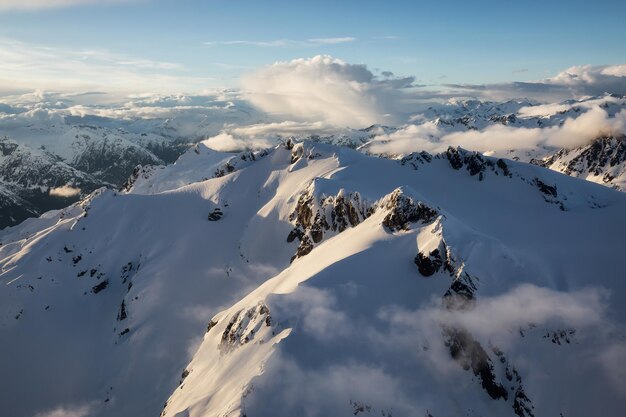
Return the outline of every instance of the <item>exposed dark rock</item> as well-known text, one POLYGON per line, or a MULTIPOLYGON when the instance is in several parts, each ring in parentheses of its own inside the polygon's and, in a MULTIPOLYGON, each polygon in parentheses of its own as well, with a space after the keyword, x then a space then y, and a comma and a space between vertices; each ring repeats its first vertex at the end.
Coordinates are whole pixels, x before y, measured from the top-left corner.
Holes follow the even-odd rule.
POLYGON ((350 405, 352 406, 353 410, 353 415, 357 416, 361 413, 369 413, 373 410, 371 406, 358 401, 354 401, 350 400, 350 405))
POLYGON ((535 178, 535 183, 539 189, 542 193, 548 195, 548 196, 557 197, 557 190, 556 186, 550 186, 546 184, 537 178, 535 178))
POLYGON ((127 317, 127 312, 125 304, 125 301, 123 300, 120 306, 120 308, 117 317, 117 321, 122 321, 126 319, 127 317))
POLYGON ((451 309, 464 309, 473 306, 475 298, 475 292, 477 288, 473 278, 465 272, 462 272, 459 276, 455 278, 450 287, 443 296, 443 303, 446 308, 451 309))
POLYGON ((212 320, 208 323, 206 332, 208 333, 211 329, 217 325, 219 323, 216 321, 212 320))
POLYGON ((571 176, 585 176, 589 174, 602 177, 602 181, 606 184, 610 184, 616 176, 626 172, 626 136, 622 135, 618 136, 607 136, 599 137, 590 144, 574 149, 563 149, 548 157, 538 160, 534 159, 530 161, 533 164, 557 170, 571 176))
POLYGON ((426 277, 432 276, 434 273, 438 271, 443 264, 443 261, 439 253, 439 249, 434 249, 428 256, 424 256, 422 253, 418 253, 414 260, 415 264, 416 264, 420 273, 421 274, 426 277))
POLYGON ((511 177, 512 175, 508 168, 508 166, 504 160, 502 159, 498 159, 496 163, 497 167, 500 168, 505 176, 511 177))
POLYGON ((308 236, 304 236, 301 240, 297 250, 296 252, 291 259, 291 262, 300 257, 302 257, 308 254, 313 250, 314 246, 311 240, 308 236))
POLYGON ((95 294, 96 294, 107 288, 107 287, 109 283, 108 279, 107 279, 92 287, 91 292, 95 294))
POLYGON ((466 370, 471 370, 481 381, 482 386, 491 398, 495 400, 500 399, 508 400, 508 392, 496 379, 491 361, 488 355, 479 342, 474 339, 469 332, 456 328, 444 327, 444 335, 446 339, 446 345, 449 349, 451 356, 466 370))
POLYGON ((434 221, 438 215, 437 211, 427 206, 421 202, 415 202, 412 198, 405 195, 401 189, 396 189, 385 201, 384 206, 389 212, 383 220, 383 225, 391 231, 405 230, 409 228, 411 223, 420 223, 425 224, 434 221))
POLYGON ((301 240, 304 236, 304 232, 299 228, 301 227, 295 227, 289 234, 287 238, 287 242, 290 243, 297 239, 301 240))
POLYGON ((572 329, 560 329, 558 330, 550 331, 546 331, 543 337, 544 339, 548 339, 554 344, 558 345, 562 345, 563 343, 568 344, 572 343, 576 334, 576 330, 572 329))
POLYGON ((216 221, 220 220, 223 216, 223 213, 220 208, 215 208, 210 214, 209 212, 208 219, 210 221, 216 221))
POLYGON ((306 255, 311 252, 315 244, 320 243, 327 232, 340 233, 359 224, 373 213, 374 209, 363 201, 358 193, 347 193, 340 192, 337 196, 320 197, 319 202, 314 198, 313 193, 309 191, 300 195, 295 208, 288 218, 296 224, 287 237, 287 242, 292 242, 297 238, 300 242, 298 249, 292 260, 306 255))
POLYGON ((514 402, 512 407, 515 414, 519 417, 535 417, 533 412, 534 408, 531 401, 525 393, 523 387, 519 386, 515 393, 514 402))
POLYGON ((417 152, 409 154, 401 159, 400 160, 401 165, 410 166, 414 169, 417 170, 419 166, 431 162, 433 157, 427 152, 423 151, 418 153, 417 152))
POLYGON ((241 310, 232 316, 222 335, 219 347, 222 354, 228 353, 234 349, 253 340, 263 325, 270 326, 272 321, 269 308, 264 303, 260 302, 254 307, 241 310))

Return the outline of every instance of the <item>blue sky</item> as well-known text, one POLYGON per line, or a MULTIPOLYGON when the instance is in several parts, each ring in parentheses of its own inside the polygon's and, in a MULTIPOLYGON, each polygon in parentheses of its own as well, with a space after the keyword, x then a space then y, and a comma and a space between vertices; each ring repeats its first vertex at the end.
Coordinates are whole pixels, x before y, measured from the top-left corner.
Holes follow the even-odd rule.
POLYGON ((626 1, 557 1, 543 2, 459 1, 315 1, 137 0, 0 0, 0 58, 19 60, 11 72, 0 73, 0 80, 24 77, 19 84, 25 86, 48 76, 51 84, 56 76, 76 72, 78 77, 97 77, 98 71, 108 72, 109 65, 131 72, 140 78, 142 74, 165 74, 168 78, 154 78, 160 83, 180 83, 182 88, 237 86, 240 75, 277 61, 327 54, 351 63, 366 63, 369 68, 392 71, 399 75, 414 75, 420 84, 467 83, 490 83, 533 80, 549 77, 570 66, 586 64, 601 65, 626 63, 626 27, 620 20, 626 13, 626 1), (47 60, 53 61, 51 67, 67 60, 68 65, 43 73, 47 60), (72 55, 89 51, 85 60, 72 55), (81 71, 93 61, 97 64, 89 71, 81 71), (56 2, 58 7, 41 7, 56 2), (78 58, 80 66, 71 66, 78 58))

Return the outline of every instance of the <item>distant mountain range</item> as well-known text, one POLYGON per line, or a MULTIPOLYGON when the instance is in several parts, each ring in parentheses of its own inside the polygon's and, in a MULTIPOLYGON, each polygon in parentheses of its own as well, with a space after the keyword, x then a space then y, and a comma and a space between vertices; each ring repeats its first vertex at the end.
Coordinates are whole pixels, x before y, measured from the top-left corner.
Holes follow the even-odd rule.
MULTIPOLYGON (((214 115, 198 114, 198 106, 186 107, 170 117, 124 118, 117 116, 74 115, 54 112, 41 116, 34 110, 0 118, 0 191, 4 197, 0 205, 0 228, 13 225, 51 209, 60 209, 101 187, 120 188, 139 165, 144 170, 173 163, 186 150, 195 143, 229 129, 255 132, 260 125, 250 125, 266 119, 241 103, 219 102, 214 106, 207 106, 214 115)), ((258 139, 265 136, 264 145, 290 140, 309 141, 352 147, 368 154, 378 145, 412 128, 428 127, 420 136, 432 148, 443 152, 447 147, 442 140, 446 135, 489 131, 499 126, 527 131, 559 128, 568 120, 573 120, 593 108, 601 108, 611 118, 626 108, 624 97, 606 96, 546 105, 524 100, 500 102, 488 102, 473 100, 453 100, 444 104, 434 105, 413 116, 411 124, 397 127, 374 125, 365 129, 324 129, 319 132, 311 131, 282 133, 265 124, 265 133, 248 133, 240 138, 243 144, 249 143, 250 149, 259 149, 258 139)), ((591 137, 586 145, 564 148, 544 143, 492 152, 487 149, 486 154, 535 164, 621 190, 625 187, 626 173, 624 135, 591 137)), ((376 154, 395 159, 403 158, 411 152, 388 151, 376 154)), ((184 103, 190 100, 177 98, 184 103)))

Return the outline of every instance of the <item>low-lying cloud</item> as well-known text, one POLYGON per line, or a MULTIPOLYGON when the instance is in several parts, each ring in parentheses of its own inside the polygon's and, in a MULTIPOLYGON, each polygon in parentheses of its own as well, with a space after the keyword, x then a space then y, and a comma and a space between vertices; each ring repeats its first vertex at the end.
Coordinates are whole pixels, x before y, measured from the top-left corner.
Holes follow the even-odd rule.
POLYGON ((44 412, 38 413, 33 417, 88 417, 95 409, 95 404, 93 403, 79 405, 73 404, 62 405, 44 412))
POLYGON ((50 196, 67 198, 77 196, 82 192, 80 188, 73 187, 69 185, 65 185, 60 187, 52 188, 49 191, 50 196))
POLYGON ((520 150, 532 150, 540 147, 559 148, 573 148, 585 145, 597 137, 623 134, 626 130, 626 110, 622 110, 613 117, 609 117, 608 113, 599 107, 593 107, 577 117, 566 119, 562 125, 539 128, 518 127, 496 124, 487 127, 481 130, 471 130, 448 133, 433 122, 428 122, 418 125, 409 125, 391 134, 377 137, 368 148, 369 152, 376 154, 405 154, 418 151, 439 152, 445 151, 449 146, 455 147, 459 146, 473 151, 501 153, 511 149, 520 150))

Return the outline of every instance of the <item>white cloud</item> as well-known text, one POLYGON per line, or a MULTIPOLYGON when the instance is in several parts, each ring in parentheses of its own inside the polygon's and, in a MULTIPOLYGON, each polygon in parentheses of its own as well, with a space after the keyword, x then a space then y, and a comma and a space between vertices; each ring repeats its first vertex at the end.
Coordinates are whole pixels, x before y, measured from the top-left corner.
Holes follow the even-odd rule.
POLYGON ((310 136, 340 135, 348 131, 344 129, 339 129, 333 126, 323 122, 301 122, 285 121, 283 122, 277 122, 256 124, 240 126, 226 126, 224 130, 219 134, 204 141, 205 145, 217 151, 230 152, 268 148, 276 145, 286 140, 291 137, 296 137, 301 140, 310 136))
POLYGON ((129 92, 167 92, 198 91, 206 88, 212 80, 206 77, 190 77, 178 63, 162 62, 118 54, 104 50, 75 50, 37 45, 0 37, 0 90, 17 91, 15 90, 30 91, 36 89, 69 92, 86 91, 129 92))
POLYGON ((279 62, 243 78, 243 86, 246 96, 254 105, 267 112, 279 116, 297 120, 324 121, 332 124, 356 127, 366 126, 375 123, 395 123, 399 109, 406 105, 405 90, 413 85, 414 77, 377 77, 364 65, 349 64, 329 56, 316 56, 309 59, 298 59, 287 62, 279 62))
POLYGON ((307 41, 316 44, 331 45, 344 43, 348 43, 356 41, 356 38, 352 37, 337 37, 333 38, 318 38, 310 39, 307 41))
POLYGON ((609 378, 612 383, 612 386, 622 393, 626 395, 626 386, 624 382, 626 379, 626 358, 626 344, 622 344, 612 343, 606 348, 600 351, 597 358, 605 373, 609 378))
POLYGON ((270 147, 275 143, 266 138, 239 138, 227 133, 223 132, 204 141, 203 144, 210 148, 220 152, 230 152, 246 150, 250 150, 270 147))
POLYGON ((622 95, 626 94, 626 64, 608 65, 597 66, 589 65, 573 66, 559 73, 553 77, 542 80, 527 82, 517 82, 494 84, 447 84, 446 86, 452 93, 460 96, 467 95, 492 99, 504 99, 522 97, 529 97, 544 101, 559 101, 571 98, 580 98, 586 96, 593 96, 611 93, 622 95))
MULTIPOLYGON (((370 332, 370 336, 374 342, 389 349, 414 355, 432 368, 435 373, 445 376, 458 372, 458 365, 450 361, 449 350, 445 345, 441 335, 442 328, 454 328, 466 331, 486 346, 492 344, 504 350, 514 350, 522 341, 519 330, 531 326, 538 326, 543 329, 558 328, 575 328, 579 338, 593 340, 592 346, 605 339, 607 331, 612 325, 607 319, 608 292, 600 288, 588 288, 575 291, 563 292, 526 284, 502 294, 489 297, 480 297, 470 309, 454 310, 442 309, 440 300, 435 300, 415 310, 409 310, 396 307, 388 307, 380 310, 378 318, 390 324, 386 332, 370 332)), ((608 361, 614 356, 610 353, 606 360, 608 361)), ((596 355, 601 355, 603 351, 599 351, 596 355)))
POLYGON ((83 405, 65 405, 59 406, 55 408, 45 412, 38 413, 33 417, 85 417, 89 416, 92 411, 94 411, 94 404, 85 404, 83 405))
POLYGON ((216 41, 210 41, 204 42, 204 45, 209 46, 223 45, 228 46, 235 46, 239 45, 244 46, 267 47, 309 47, 327 45, 334 45, 355 42, 357 38, 351 37, 335 37, 331 38, 313 38, 305 40, 281 39, 265 41, 259 40, 238 40, 216 41))
POLYGON ((277 352, 268 364, 264 376, 254 383, 254 391, 250 397, 244 399, 246 408, 250 415, 276 415, 276 410, 280 410, 279 415, 322 416, 357 414, 351 401, 372 407, 372 412, 381 415, 393 414, 418 416, 425 415, 426 409, 416 404, 420 400, 406 394, 402 382, 383 369, 374 365, 358 364, 338 364, 321 367, 312 367, 307 363, 300 364, 286 356, 282 356, 277 352))
POLYGON ((518 127, 495 124, 481 130, 471 130, 451 133, 447 133, 430 121, 420 125, 409 125, 391 134, 377 137, 372 143, 368 149, 373 154, 405 154, 416 151, 441 152, 446 150, 450 146, 455 147, 459 146, 471 150, 481 152, 503 152, 511 149, 520 150, 528 150, 543 146, 557 148, 572 148, 584 145, 596 138, 603 135, 616 135, 626 132, 626 109, 611 117, 601 108, 597 106, 591 108, 577 117, 566 119, 562 125, 543 128, 532 128, 518 127))
POLYGON ((276 310, 279 316, 283 316, 282 312, 287 312, 291 317, 295 317, 304 332, 321 341, 331 341, 340 338, 349 338, 354 330, 353 325, 345 313, 340 310, 335 295, 330 291, 319 289, 310 286, 302 285, 288 297, 284 299, 279 299, 272 303, 272 308, 276 310))
POLYGON ((63 186, 49 189, 49 193, 50 195, 56 197, 72 197, 76 196, 80 194, 81 190, 80 188, 76 188, 69 185, 65 185, 63 186))
POLYGON ((5 10, 32 10, 71 6, 92 4, 96 5, 101 4, 109 4, 129 2, 134 0, 0 0, 0 11, 5 10))

